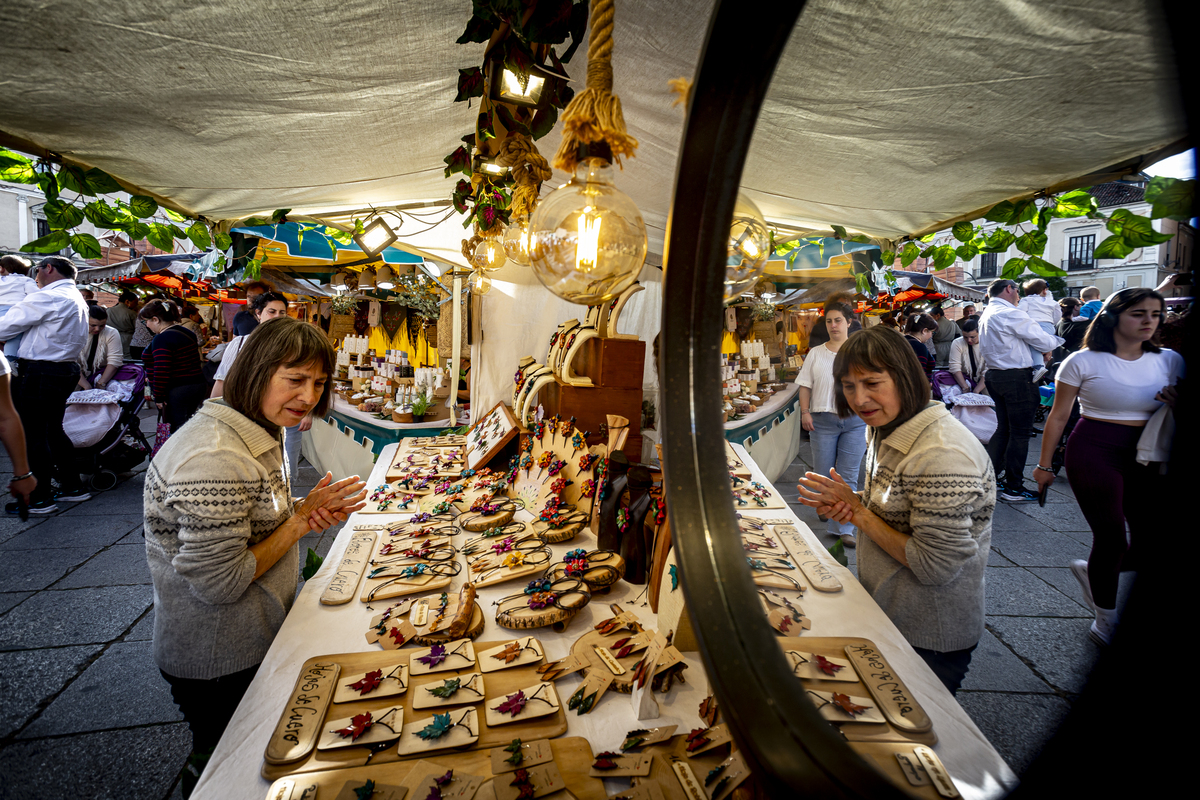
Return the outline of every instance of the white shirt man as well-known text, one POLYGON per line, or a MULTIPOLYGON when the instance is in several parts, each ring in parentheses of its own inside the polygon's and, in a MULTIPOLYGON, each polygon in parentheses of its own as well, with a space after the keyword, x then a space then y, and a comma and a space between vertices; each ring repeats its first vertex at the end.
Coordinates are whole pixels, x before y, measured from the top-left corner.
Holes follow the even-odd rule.
POLYGON ((1008 281, 1009 286, 1000 294, 991 298, 979 321, 980 339, 984 356, 991 370, 1029 368, 1029 347, 1034 347, 1043 352, 1050 352, 1064 342, 1062 338, 1046 332, 1024 311, 1018 307, 1019 293, 1014 282, 1008 281))
MULTIPOLYGON (((37 480, 37 488, 30 494, 29 510, 30 514, 46 514, 57 510, 56 500, 75 502, 91 498, 83 489, 74 461, 74 447, 62 428, 67 398, 77 385, 80 367, 77 359, 87 339, 88 307, 75 284, 76 267, 68 259, 52 256, 42 260, 35 272, 39 290, 30 294, 0 318, 0 340, 7 340, 20 333, 24 334, 19 349, 19 373, 14 385, 14 400, 24 428, 30 466, 37 480), (52 478, 57 479, 62 489, 58 495, 53 494, 52 478)), ((19 513, 15 502, 5 506, 8 513, 19 513)))

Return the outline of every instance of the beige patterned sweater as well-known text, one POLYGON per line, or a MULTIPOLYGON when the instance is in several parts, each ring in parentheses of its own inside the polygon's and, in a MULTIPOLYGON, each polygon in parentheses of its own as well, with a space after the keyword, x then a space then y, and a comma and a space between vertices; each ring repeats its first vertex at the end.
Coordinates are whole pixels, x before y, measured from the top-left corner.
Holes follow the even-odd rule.
POLYGON ((996 500, 995 477, 992 464, 982 444, 938 402, 934 401, 875 446, 876 429, 868 428, 868 446, 863 495, 869 509, 897 531, 911 536, 904 549, 910 567, 904 567, 865 535, 858 537, 858 569, 860 581, 912 645, 942 653, 968 648, 977 643, 984 629, 984 577, 990 544, 992 517, 996 500))
POLYGON ((179 678, 212 679, 260 664, 292 605, 298 580, 298 549, 295 545, 269 570, 255 581, 256 559, 247 547, 263 540, 291 516, 293 509, 280 432, 274 435, 220 400, 209 400, 158 452, 147 471, 144 495, 144 521, 147 555, 154 586, 155 619, 154 656, 160 669, 179 678))

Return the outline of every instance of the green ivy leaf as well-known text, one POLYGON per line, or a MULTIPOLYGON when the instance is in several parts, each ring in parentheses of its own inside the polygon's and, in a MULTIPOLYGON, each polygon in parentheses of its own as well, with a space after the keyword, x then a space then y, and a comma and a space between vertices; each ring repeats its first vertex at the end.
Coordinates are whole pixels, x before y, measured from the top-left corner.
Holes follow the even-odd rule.
POLYGON ((217 249, 223 251, 229 249, 232 245, 232 239, 229 233, 218 231, 213 235, 213 241, 217 249))
POLYGON ((118 212, 111 206, 102 200, 96 200, 85 205, 83 211, 85 218, 95 226, 99 228, 114 228, 118 220, 118 212))
POLYGON ((475 13, 468 21, 466 28, 462 34, 456 39, 456 43, 461 44, 484 42, 488 40, 496 26, 494 21, 488 17, 475 13))
POLYGON ((273 211, 270 219, 273 224, 281 224, 287 221, 286 218, 292 209, 277 209, 273 211))
POLYGON ((932 257, 937 251, 937 246, 930 246, 920 250, 919 257, 927 259, 932 257))
POLYGON ((1124 259, 1136 248, 1124 241, 1123 236, 1115 235, 1107 238, 1096 247, 1093 253, 1093 258, 1098 259, 1124 259))
POLYGON ((964 261, 970 261, 977 255, 979 251, 977 246, 969 242, 955 248, 955 252, 958 258, 964 261))
POLYGON ((493 110, 489 109, 488 111, 481 112, 477 118, 477 123, 476 127, 478 135, 483 142, 495 138, 493 110))
POLYGON ((200 250, 208 250, 212 244, 212 238, 206 226, 201 221, 197 220, 188 227, 185 232, 189 240, 200 250))
POLYGON ((1046 234, 1039 230, 1033 230, 1021 236, 1015 240, 1015 245, 1020 252, 1030 255, 1039 256, 1043 255, 1048 238, 1046 234))
POLYGON ((920 249, 913 241, 908 241, 901 251, 900 255, 902 266, 905 268, 909 267, 920 255, 920 249))
POLYGON ((844 567, 848 567, 848 558, 845 551, 845 546, 839 537, 827 550, 833 558, 844 567))
POLYGON ((1150 180, 1145 191, 1144 199, 1152 204, 1151 218, 1168 218, 1180 221, 1186 221, 1191 218, 1196 181, 1157 176, 1150 180))
POLYGON ((948 244, 937 247, 934 256, 934 266, 936 272, 947 268, 955 262, 957 256, 954 248, 948 244))
POLYGON ((37 174, 32 160, 20 154, 0 147, 0 180, 24 184, 31 184, 37 182, 37 174))
POLYGON ((332 239, 344 245, 351 245, 353 242, 353 234, 348 231, 343 231, 337 228, 327 227, 324 230, 325 234, 332 239))
POLYGON ((1038 210, 1035 201, 1030 199, 1015 202, 1003 201, 995 206, 986 213, 984 219, 999 222, 1006 224, 1015 224, 1025 221, 1032 221, 1038 210))
POLYGON ((36 182, 43 193, 49 199, 56 199, 60 196, 58 177, 52 172, 47 171, 45 172, 37 173, 36 182))
POLYGON ((271 221, 267 218, 259 216, 255 216, 244 219, 241 224, 247 227, 259 227, 272 224, 271 221))
POLYGON ((557 121, 558 115, 558 109, 552 104, 547 104, 538 109, 529 127, 531 137, 536 140, 542 138, 552 130, 557 121))
POLYGON ((450 699, 461 687, 461 678, 454 678, 452 679, 445 679, 442 686, 428 689, 431 694, 442 699, 450 699))
POLYGON ((48 225, 53 230, 63 230, 73 228, 80 224, 85 218, 84 211, 76 206, 57 200, 47 200, 43 207, 48 225))
POLYGON ((963 243, 969 242, 974 237, 974 229, 970 222, 962 221, 955 224, 952 228, 952 235, 959 241, 963 243))
POLYGON ((1001 253, 1006 251, 1016 239, 1015 235, 1011 232, 1003 228, 998 228, 989 235, 986 239, 986 246, 980 248, 981 252, 990 253, 1001 253))
POLYGON ((110 175, 106 172, 97 168, 90 168, 84 174, 85 182, 92 194, 105 194, 123 191, 119 183, 110 175))
POLYGON ((530 136, 531 132, 528 126, 516 119, 516 118, 506 105, 497 105, 495 112, 502 126, 508 131, 523 134, 521 135, 530 136))
POLYGON ((161 223, 149 223, 146 238, 149 243, 156 248, 167 253, 172 253, 174 249, 174 237, 171 226, 161 223))
POLYGON ((897 284, 897 280, 892 269, 886 269, 884 272, 884 279, 887 286, 891 287, 895 287, 897 284))
POLYGON ((1027 259, 1014 257, 1007 260, 1003 266, 1001 277, 1005 279, 1014 280, 1020 276, 1024 271, 1027 259))
POLYGON ((59 171, 57 176, 60 187, 67 190, 75 192, 81 195, 94 195, 95 193, 88 185, 86 176, 81 168, 73 166, 63 166, 59 171))
POLYGON ((1038 213, 1036 223, 1039 230, 1043 232, 1047 229, 1049 223, 1053 215, 1051 206, 1047 206, 1042 208, 1038 213))
MULTIPOLYGON (((147 196, 135 195, 130 197, 128 202, 128 206, 132 214, 139 218, 145 218, 152 217, 159 209, 158 203, 154 199, 147 196)), ((181 219, 178 221, 185 221, 181 219)))
POLYGON ((70 236, 70 243, 72 248, 84 259, 96 259, 100 258, 102 253, 100 245, 98 241, 93 235, 85 233, 77 233, 70 236))
POLYGON ((864 295, 870 296, 873 294, 867 273, 863 272, 861 273, 855 273, 854 278, 857 292, 864 295))
POLYGON ((1135 248, 1151 246, 1165 242, 1173 238, 1173 234, 1161 233, 1154 230, 1152 221, 1148 218, 1135 214, 1127 209, 1117 209, 1111 216, 1107 224, 1108 230, 1121 236, 1128 245, 1135 248))
POLYGON ((920 237, 919 241, 923 243, 927 243, 932 241, 936 235, 936 232, 932 232, 921 237, 920 237))
POLYGON ((458 92, 454 101, 459 102, 475 97, 482 97, 484 90, 484 75, 479 67, 459 69, 458 92))
POLYGON ((1088 215, 1097 210, 1097 204, 1094 196, 1083 190, 1076 190, 1057 196, 1051 209, 1051 216, 1058 218, 1071 218, 1088 215))
POLYGON ((171 220, 180 223, 188 221, 186 217, 172 209, 163 207, 164 214, 171 220))
POLYGON ((317 572, 323 563, 323 558, 317 554, 310 546, 307 551, 305 562, 302 572, 303 579, 307 581, 317 572))
POLYGON ((1014 208, 1014 204, 1007 200, 997 204, 987 211, 984 216, 985 220, 997 222, 1004 224, 1012 224, 1012 219, 1014 208))
POLYGON ((837 225, 832 225, 831 227, 833 231, 835 239, 847 239, 848 235, 846 230, 844 227, 837 225))
POLYGON ((885 250, 881 252, 881 262, 885 265, 889 265, 893 264, 896 258, 896 252, 891 250, 885 250))
POLYGON ((70 235, 64 230, 56 230, 44 236, 27 243, 20 248, 20 252, 55 253, 70 245, 70 235))
POLYGON ((857 243, 868 244, 870 243, 870 237, 865 234, 857 234, 850 237, 849 241, 857 243))
POLYGON ((1034 256, 1030 256, 1027 260, 1028 268, 1034 273, 1042 277, 1057 277, 1067 275, 1067 272, 1040 257, 1034 256))

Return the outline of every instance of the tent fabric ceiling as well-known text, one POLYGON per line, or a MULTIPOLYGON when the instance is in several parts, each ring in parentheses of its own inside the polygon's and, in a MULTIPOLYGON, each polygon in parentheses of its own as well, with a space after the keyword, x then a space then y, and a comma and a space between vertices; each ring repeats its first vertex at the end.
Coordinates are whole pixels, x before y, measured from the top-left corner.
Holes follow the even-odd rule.
MULTIPOLYGON (((454 45, 471 12, 468 0, 311 0, 298 7, 275 0, 165 5, 143 0, 108 5, 84 0, 9 0, 0 6, 0 20, 10 35, 0 53, 5 99, 0 116, 0 141, 28 144, 107 171, 190 212, 231 220, 280 208, 315 213, 448 198, 454 180, 443 178, 443 159, 473 127, 478 104, 452 103, 459 68, 480 63, 484 45, 454 45)), ((951 0, 810 0, 774 78, 748 158, 742 184, 771 221, 800 228, 827 228, 832 222, 889 240, 923 230, 1005 199, 1064 182, 1178 143, 1185 131, 1168 44, 1151 0, 962 3, 951 0)), ((615 19, 614 86, 640 150, 618 175, 618 185, 639 204, 650 232, 650 263, 660 265, 684 113, 674 106, 666 81, 695 74, 712 3, 701 0, 622 4, 615 19)), ((460 220, 453 218, 422 238, 421 251, 459 264, 460 220)), ((579 89, 586 66, 583 47, 568 69, 579 89)), ((537 143, 547 157, 558 148, 557 130, 537 143)), ((567 180, 557 172, 543 192, 567 180)))

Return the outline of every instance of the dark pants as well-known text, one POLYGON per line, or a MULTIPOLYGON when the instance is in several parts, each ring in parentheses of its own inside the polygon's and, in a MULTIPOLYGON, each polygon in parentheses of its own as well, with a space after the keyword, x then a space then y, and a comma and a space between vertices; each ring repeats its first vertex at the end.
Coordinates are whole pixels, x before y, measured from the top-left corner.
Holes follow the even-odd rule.
POLYGON ((193 752, 200 754, 209 754, 215 748, 255 675, 259 664, 245 670, 208 680, 179 678, 160 671, 163 677, 170 685, 173 699, 183 715, 193 734, 193 752))
POLYGON ((1160 521, 1149 509, 1164 508, 1164 499, 1156 489, 1162 485, 1153 466, 1138 464, 1136 460, 1137 445, 1144 428, 1081 418, 1068 441, 1066 455, 1066 471, 1072 489, 1093 534, 1093 545, 1088 561, 1088 574, 1094 602, 1098 608, 1115 609, 1119 571, 1135 569, 1139 549, 1157 533, 1153 529, 1160 521), (1130 530, 1127 542, 1126 522, 1130 530))
POLYGON ((75 492, 81 490, 81 481, 76 467, 74 446, 63 430, 63 419, 68 398, 77 385, 81 368, 74 362, 54 362, 23 359, 13 387, 14 404, 22 420, 29 462, 38 484, 31 496, 31 502, 50 501, 53 495, 51 478, 56 478, 64 491, 75 492))
POLYGON ((952 695, 956 694, 969 670, 969 664, 977 644, 969 648, 955 651, 939 652, 922 648, 914 648, 915 652, 922 658, 952 695))
POLYGON ((1003 469, 1005 487, 1013 491, 1020 491, 1023 487, 1023 478, 1028 452, 1029 440, 1033 434, 1034 415, 1039 404, 1037 387, 1031 382, 1033 368, 990 370, 986 373, 985 380, 989 394, 995 403, 998 426, 987 446, 997 476, 1003 469))
POLYGON ((169 390, 164 417, 169 424, 172 433, 176 432, 195 412, 208 396, 210 389, 206 384, 200 383, 173 387, 169 390))

